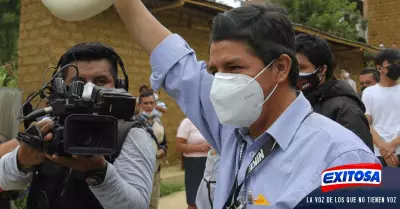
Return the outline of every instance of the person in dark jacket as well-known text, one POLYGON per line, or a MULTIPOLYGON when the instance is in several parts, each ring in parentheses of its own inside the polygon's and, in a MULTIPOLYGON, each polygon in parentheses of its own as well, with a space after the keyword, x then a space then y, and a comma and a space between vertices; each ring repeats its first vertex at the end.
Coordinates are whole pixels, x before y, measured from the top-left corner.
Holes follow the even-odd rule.
POLYGON ((373 143, 368 121, 364 113, 366 108, 360 99, 357 94, 347 82, 334 78, 333 73, 333 63, 334 58, 331 49, 326 41, 315 36, 306 34, 300 34, 296 36, 296 53, 300 68, 299 78, 297 88, 302 91, 311 104, 315 112, 319 113, 335 121, 353 132, 364 141, 364 142, 373 152, 373 143))

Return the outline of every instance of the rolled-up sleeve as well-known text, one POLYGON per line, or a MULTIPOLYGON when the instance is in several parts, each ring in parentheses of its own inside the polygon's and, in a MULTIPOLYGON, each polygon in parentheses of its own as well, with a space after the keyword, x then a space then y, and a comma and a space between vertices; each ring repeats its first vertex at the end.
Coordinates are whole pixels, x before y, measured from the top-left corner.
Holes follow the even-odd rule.
POLYGON ((153 71, 151 75, 150 81, 153 89, 164 88, 168 95, 174 98, 184 113, 193 123, 212 146, 219 152, 221 148, 220 132, 221 126, 211 102, 209 95, 214 77, 206 71, 206 66, 205 62, 197 60, 195 53, 189 46, 183 38, 176 34, 172 34, 160 43, 152 53, 150 59, 151 66, 153 71))
POLYGON ((17 164, 17 155, 19 148, 19 146, 12 151, 13 152, 8 153, 2 157, 0 159, 0 188, 5 191, 10 190, 17 190, 24 189, 24 188, 32 179, 32 172, 24 173, 20 171, 19 170, 17 164))
POLYGON ((115 208, 122 209, 129 209, 133 208, 138 209, 148 209, 150 200, 155 161, 156 151, 152 145, 152 140, 144 129, 133 128, 130 131, 125 141, 119 157, 115 160, 114 164, 108 164, 106 175, 103 183, 98 186, 91 186, 90 189, 105 209, 111 209, 115 208))

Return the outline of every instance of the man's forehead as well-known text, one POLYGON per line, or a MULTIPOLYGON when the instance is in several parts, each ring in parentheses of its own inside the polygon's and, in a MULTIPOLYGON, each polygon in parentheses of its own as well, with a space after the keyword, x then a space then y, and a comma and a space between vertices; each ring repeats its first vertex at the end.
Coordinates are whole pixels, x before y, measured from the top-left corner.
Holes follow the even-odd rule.
POLYGON ((111 65, 106 61, 78 61, 78 62, 74 64, 77 68, 76 68, 73 66, 69 66, 64 73, 67 73, 66 77, 69 78, 74 77, 76 73, 75 73, 78 68, 79 76, 79 77, 84 78, 90 78, 100 76, 113 76, 112 71, 111 65))
POLYGON ((141 100, 145 102, 145 101, 148 102, 155 101, 154 97, 152 96, 145 96, 147 97, 142 97, 141 100))
MULTIPOLYGON (((110 64, 107 60, 94 60, 92 61, 79 61, 70 63, 68 64, 75 65, 78 69, 79 71, 83 70, 83 71, 87 70, 96 69, 102 68, 101 69, 111 70, 112 68, 110 64)), ((68 69, 71 70, 75 70, 75 67, 71 66, 69 66, 68 69)))
POLYGON ((240 41, 223 40, 211 44, 210 51, 210 62, 219 61, 241 61, 244 54, 245 55, 253 55, 252 51, 248 45, 240 41))
POLYGON ((373 79, 373 74, 372 73, 369 73, 365 74, 360 75, 360 77, 358 78, 363 79, 373 79))

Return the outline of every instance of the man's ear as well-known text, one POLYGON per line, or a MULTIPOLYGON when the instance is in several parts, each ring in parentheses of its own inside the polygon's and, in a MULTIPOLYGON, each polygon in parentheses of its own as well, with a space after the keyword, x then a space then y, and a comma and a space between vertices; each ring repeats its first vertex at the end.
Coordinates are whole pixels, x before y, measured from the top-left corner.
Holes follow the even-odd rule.
POLYGON ((280 83, 281 83, 288 79, 287 78, 290 71, 291 70, 292 60, 287 54, 282 54, 280 57, 275 60, 275 66, 276 66, 278 70, 278 74, 277 75, 278 79, 277 82, 280 83))
POLYGON ((322 77, 325 75, 326 75, 327 67, 328 66, 324 65, 320 67, 319 70, 318 75, 322 77))

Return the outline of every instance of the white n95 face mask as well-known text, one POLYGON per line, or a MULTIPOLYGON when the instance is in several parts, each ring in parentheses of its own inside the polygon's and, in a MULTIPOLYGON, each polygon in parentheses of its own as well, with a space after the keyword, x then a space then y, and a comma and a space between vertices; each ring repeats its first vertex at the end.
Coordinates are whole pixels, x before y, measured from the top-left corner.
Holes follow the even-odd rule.
POLYGON ((270 94, 264 99, 264 94, 262 89, 256 79, 259 76, 275 61, 273 60, 257 75, 253 78, 243 74, 221 73, 216 73, 211 89, 210 98, 215 110, 221 124, 228 124, 243 127, 248 127, 256 121, 260 117, 262 109, 262 105, 268 100, 275 90, 278 85, 277 83, 270 94))
POLYGON ((91 98, 92 92, 95 85, 96 84, 94 84, 91 82, 87 82, 84 86, 84 90, 82 94, 82 98, 86 100, 90 100, 91 98))

